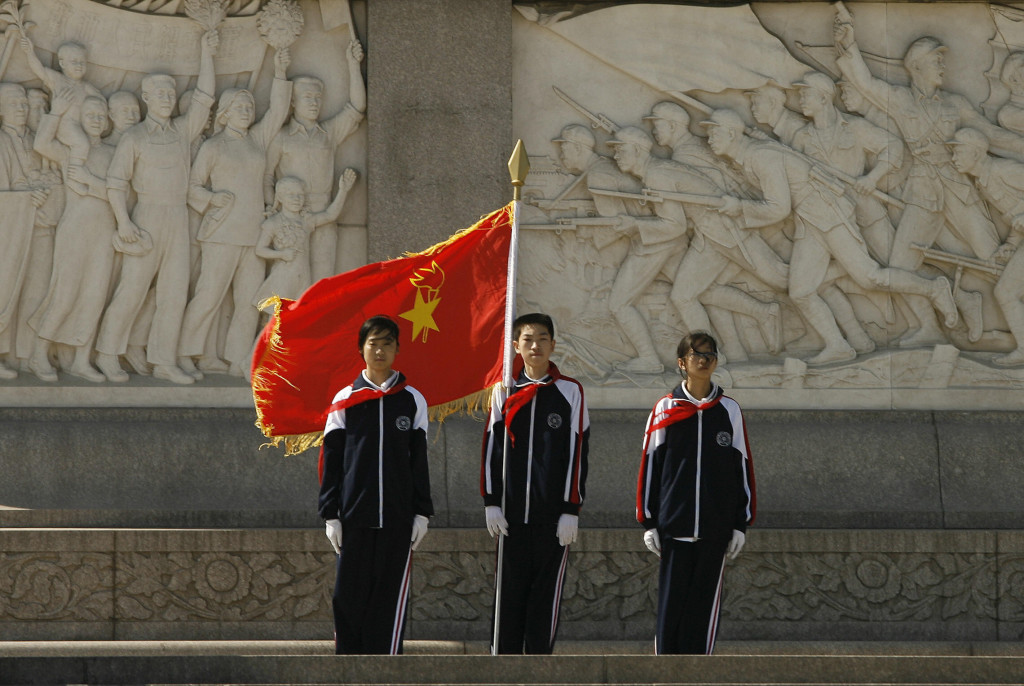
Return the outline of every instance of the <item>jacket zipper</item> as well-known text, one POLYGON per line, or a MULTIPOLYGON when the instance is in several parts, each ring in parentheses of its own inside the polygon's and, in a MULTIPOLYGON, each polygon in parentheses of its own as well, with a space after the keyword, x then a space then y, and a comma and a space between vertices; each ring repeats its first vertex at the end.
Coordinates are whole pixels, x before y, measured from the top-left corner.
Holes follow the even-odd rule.
POLYGON ((384 427, 383 396, 379 400, 379 435, 378 458, 378 499, 379 521, 378 526, 383 529, 383 457, 384 427))
POLYGON ((536 395, 531 401, 530 428, 527 459, 526 486, 524 517, 523 523, 527 524, 529 519, 530 497, 532 482, 532 466, 534 426, 536 403, 536 395))
POLYGON ((700 489, 701 479, 702 458, 703 410, 698 410, 697 457, 696 468, 695 491, 694 522, 693 538, 699 538, 700 489))

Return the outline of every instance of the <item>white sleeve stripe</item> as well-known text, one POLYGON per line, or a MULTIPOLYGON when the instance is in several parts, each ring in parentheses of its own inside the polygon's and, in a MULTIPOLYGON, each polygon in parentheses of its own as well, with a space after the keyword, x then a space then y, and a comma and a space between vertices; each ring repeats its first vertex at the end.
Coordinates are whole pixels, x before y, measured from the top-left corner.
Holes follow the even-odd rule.
MULTIPOLYGON (((346 429, 346 419, 345 410, 337 410, 329 414, 326 423, 324 431, 325 436, 332 431, 336 429, 346 429)), ((338 392, 332 401, 332 405, 335 403, 350 397, 352 392, 352 386, 350 385, 338 392)))
POLYGON ((722 397, 722 403, 728 410, 733 429, 733 446, 741 453, 743 461, 742 470, 743 489, 747 497, 747 505, 745 509, 746 520, 749 522, 752 516, 751 505, 751 493, 747 466, 750 459, 749 448, 747 441, 745 427, 740 407, 736 401, 727 397, 722 397))
POLYGON ((504 397, 500 383, 494 386, 491 397, 491 408, 488 429, 490 433, 486 449, 484 465, 485 485, 485 490, 488 495, 494 495, 494 485, 492 479, 492 461, 495 442, 497 438, 493 431, 493 427, 502 417, 502 409, 504 402, 504 397))
MULTIPOLYGON (((644 480, 643 513, 645 518, 650 520, 653 516, 649 506, 651 496, 652 476, 652 470, 651 459, 657 447, 665 441, 665 429, 659 429, 653 433, 647 443, 642 468, 645 469, 644 480)), ((663 406, 666 399, 661 399, 650 414, 645 425, 645 436, 654 422, 654 418, 664 411, 663 406)))
MULTIPOLYGON (((569 462, 563 495, 564 502, 570 502, 573 494, 573 484, 579 468, 579 457, 578 453, 581 449, 582 433, 585 429, 583 423, 584 415, 582 411, 583 401, 583 394, 579 385, 574 382, 561 380, 556 381, 556 386, 569 403, 571 410, 571 420, 575 428, 570 437, 569 462)), ((582 496, 580 500, 582 505, 582 496)))

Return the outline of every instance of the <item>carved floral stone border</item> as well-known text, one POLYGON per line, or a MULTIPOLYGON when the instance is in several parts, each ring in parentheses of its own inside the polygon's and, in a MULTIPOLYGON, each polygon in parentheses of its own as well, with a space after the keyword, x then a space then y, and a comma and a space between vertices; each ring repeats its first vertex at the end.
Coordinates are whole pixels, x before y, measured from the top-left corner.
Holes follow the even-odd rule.
MULTIPOLYGON (((184 545, 217 542, 215 535, 199 541, 193 532, 163 532, 164 549, 74 550, 94 532, 83 530, 56 531, 59 552, 18 549, 16 530, 0 530, 0 623, 10 639, 19 637, 19 626, 48 624, 47 637, 59 639, 68 623, 96 625, 115 623, 128 639, 134 628, 158 638, 202 638, 212 626, 235 637, 258 636, 267 622, 290 626, 295 638, 330 634, 334 555, 322 550, 319 531, 250 532, 245 546, 184 545), (266 543, 280 544, 261 550, 261 538, 266 543)), ((820 640, 847 638, 860 627, 866 639, 874 626, 900 627, 906 640, 934 636, 935 627, 977 640, 1019 638, 1024 628, 1024 531, 979 535, 964 546, 962 532, 899 532, 901 551, 870 545, 873 532, 859 532, 856 541, 835 541, 850 550, 820 550, 821 532, 753 531, 747 551, 727 569, 723 622, 749 638, 759 637, 759 625, 773 637, 814 624, 820 640), (845 634, 832 636, 827 627, 840 624, 845 634)), ((656 598, 657 560, 638 548, 637 531, 604 530, 587 535, 571 556, 562 605, 562 631, 574 637, 644 639, 635 632, 652 624, 656 598)), ((494 551, 482 531, 436 530, 415 556, 409 634, 418 638, 450 638, 441 628, 481 640, 487 635, 493 599, 494 551)), ((882 544, 893 532, 877 532, 882 544)))

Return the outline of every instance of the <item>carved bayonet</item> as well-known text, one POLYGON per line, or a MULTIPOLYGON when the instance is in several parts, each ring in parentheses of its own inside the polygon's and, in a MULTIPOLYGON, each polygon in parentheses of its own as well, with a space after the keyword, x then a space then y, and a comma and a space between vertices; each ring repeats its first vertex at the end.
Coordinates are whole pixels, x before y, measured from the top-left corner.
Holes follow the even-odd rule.
POLYGON ((556 86, 552 87, 556 95, 585 117, 590 120, 592 128, 599 128, 610 134, 616 133, 621 127, 605 115, 592 112, 570 97, 556 86))

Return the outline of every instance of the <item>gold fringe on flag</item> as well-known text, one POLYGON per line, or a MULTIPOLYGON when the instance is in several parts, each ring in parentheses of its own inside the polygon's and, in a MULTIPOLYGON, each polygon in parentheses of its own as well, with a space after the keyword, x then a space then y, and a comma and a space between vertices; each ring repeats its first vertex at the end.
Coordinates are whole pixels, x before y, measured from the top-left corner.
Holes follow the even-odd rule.
POLYGON ((477 413, 481 411, 486 414, 490 411, 491 399, 491 389, 487 388, 456 400, 429 407, 428 411, 429 419, 441 424, 450 416, 456 414, 464 414, 479 420, 477 413))
MULTIPOLYGON (((479 225, 482 220, 494 213, 489 213, 485 215, 481 215, 480 219, 472 226, 457 232, 445 240, 438 243, 420 252, 407 252, 403 253, 403 257, 431 256, 465 236, 474 231, 479 229, 479 225)), ((512 203, 510 203, 498 211, 511 215, 512 211, 512 203)))
MULTIPOLYGON (((264 413, 260 405, 255 402, 255 396, 257 392, 267 391, 270 387, 270 377, 275 377, 291 385, 289 381, 278 373, 267 369, 265 365, 258 363, 253 371, 252 386, 254 394, 254 405, 257 417, 255 424, 270 441, 261 445, 260 448, 284 446, 286 456, 297 454, 322 443, 322 432, 298 435, 274 436, 274 425, 264 422, 264 413)), ((280 296, 274 295, 259 303, 258 307, 261 311, 271 306, 274 308, 272 317, 273 325, 264 357, 287 358, 289 353, 282 343, 279 330, 280 321, 277 315, 284 304, 280 296)))

